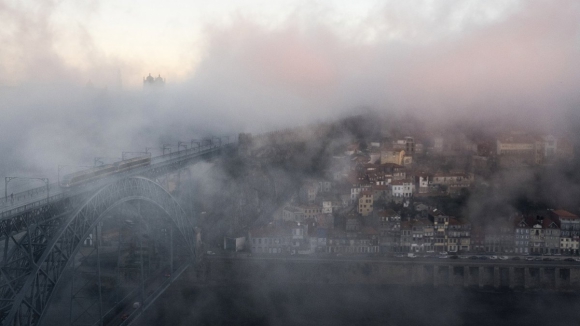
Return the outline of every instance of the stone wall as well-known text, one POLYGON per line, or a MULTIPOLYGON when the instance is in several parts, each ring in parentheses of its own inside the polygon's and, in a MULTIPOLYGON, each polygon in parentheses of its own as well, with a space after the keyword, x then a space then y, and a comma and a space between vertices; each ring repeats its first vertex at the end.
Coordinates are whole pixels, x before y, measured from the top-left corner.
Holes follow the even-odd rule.
POLYGON ((277 283, 326 284, 360 284, 407 285, 457 286, 461 287, 529 289, 580 290, 580 267, 573 264, 539 264, 520 262, 514 264, 452 260, 428 262, 412 261, 390 261, 354 259, 323 259, 319 260, 295 258, 233 258, 211 257, 199 264, 196 270, 196 282, 212 284, 277 283))

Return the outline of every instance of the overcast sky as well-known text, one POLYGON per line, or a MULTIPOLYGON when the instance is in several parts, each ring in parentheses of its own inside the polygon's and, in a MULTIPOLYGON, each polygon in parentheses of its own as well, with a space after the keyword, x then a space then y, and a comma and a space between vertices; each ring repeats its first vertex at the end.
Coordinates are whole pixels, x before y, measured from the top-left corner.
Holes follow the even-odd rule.
MULTIPOLYGON (((215 0, 210 1, 48 0, 0 0, 0 104, 3 108, 0 130, 3 150, 18 150, 14 155, 35 155, 40 163, 47 158, 38 148, 61 144, 68 156, 79 151, 96 152, 101 148, 124 149, 142 145, 144 132, 154 141, 168 133, 178 134, 176 125, 201 126, 221 132, 256 131, 332 117, 366 108, 382 111, 407 111, 428 117, 465 117, 476 119, 500 116, 525 121, 543 118, 565 120, 580 109, 580 1, 441 0, 437 1, 255 1, 215 0), (149 74, 165 76, 168 85, 162 95, 153 99, 143 97, 142 79, 149 74), (83 98, 81 90, 90 80, 97 89, 108 89, 107 95, 83 98), (58 89, 46 90, 47 85, 58 89)), ((60 155, 48 161, 52 165, 65 159, 60 155)))

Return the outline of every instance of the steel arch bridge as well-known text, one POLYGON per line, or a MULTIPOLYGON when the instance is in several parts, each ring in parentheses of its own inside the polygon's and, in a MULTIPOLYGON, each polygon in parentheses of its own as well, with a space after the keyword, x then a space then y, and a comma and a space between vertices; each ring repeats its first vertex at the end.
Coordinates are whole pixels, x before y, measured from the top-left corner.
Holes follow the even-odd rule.
MULTIPOLYGON (((119 180, 103 187, 70 214, 62 214, 42 223, 27 225, 24 234, 19 237, 12 236, 10 240, 14 245, 0 268, 0 319, 3 325, 36 325, 42 322, 50 302, 59 286, 70 281, 70 269, 75 270, 75 257, 82 248, 83 242, 93 234, 106 215, 126 203, 133 202, 146 203, 159 209, 171 223, 171 275, 178 270, 173 265, 173 229, 177 231, 177 238, 185 252, 184 256, 188 257, 180 268, 184 269, 193 261, 196 236, 191 220, 171 195, 157 183, 142 177, 133 177, 119 180)), ((97 245, 98 296, 100 301, 101 293, 101 270, 97 245)), ((92 324, 103 325, 102 307, 100 308, 101 315, 92 324)), ((143 249, 141 255, 141 276, 143 276, 143 249)), ((97 303, 102 306, 102 301, 97 303)))

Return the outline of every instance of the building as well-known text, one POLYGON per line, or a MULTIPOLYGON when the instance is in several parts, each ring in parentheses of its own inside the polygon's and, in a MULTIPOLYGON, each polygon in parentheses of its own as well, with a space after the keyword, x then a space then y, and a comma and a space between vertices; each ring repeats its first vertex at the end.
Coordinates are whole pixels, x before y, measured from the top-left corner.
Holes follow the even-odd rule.
POLYGON ((393 197, 398 198, 409 198, 413 196, 414 184, 412 180, 396 180, 391 183, 391 193, 393 197))
POLYGON ((373 193, 370 191, 364 191, 360 193, 360 194, 358 202, 358 213, 362 215, 362 216, 366 216, 370 214, 373 210, 373 193))
POLYGON ((422 194, 424 193, 428 193, 429 191, 429 186, 430 178, 429 174, 425 173, 419 173, 415 175, 418 190, 418 193, 422 194))
POLYGON ((337 230, 330 231, 327 242, 327 252, 331 253, 350 254, 375 254, 379 253, 379 240, 378 233, 375 229, 368 227, 363 227, 358 231, 351 234, 337 230))
POLYGON ((569 212, 565 210, 550 210, 549 213, 552 218, 560 223, 561 233, 561 237, 570 238, 580 237, 580 218, 576 215, 569 212))
POLYGON ((529 252, 530 254, 534 254, 541 255, 544 251, 544 239, 541 219, 538 217, 535 222, 530 231, 529 252))
POLYGON ((526 255, 529 254, 529 245, 531 229, 536 222, 536 220, 534 217, 526 216, 518 216, 516 218, 514 242, 514 252, 517 254, 522 254, 526 255))
POLYGON ((165 79, 163 78, 159 75, 159 76, 155 78, 151 76, 151 74, 147 75, 149 76, 143 78, 143 87, 145 88, 158 87, 163 87, 165 84, 165 79))
POLYGON ((249 244, 252 253, 261 254, 298 254, 296 253, 306 254, 310 253, 310 244, 307 237, 308 231, 306 225, 296 222, 283 222, 281 223, 271 223, 264 227, 252 228, 249 232, 249 244))
POLYGON ((551 254, 560 254, 560 236, 561 232, 560 228, 559 221, 556 220, 549 217, 545 217, 542 221, 542 225, 544 240, 544 253, 551 254))
POLYGON ((452 217, 453 218, 449 218, 449 222, 447 230, 447 252, 469 252, 471 249, 471 226, 470 224, 452 217))
POLYGON ((396 164, 400 166, 404 166, 405 150, 401 149, 398 150, 394 149, 392 150, 385 150, 381 152, 381 158, 380 163, 383 164, 391 163, 392 164, 396 164))

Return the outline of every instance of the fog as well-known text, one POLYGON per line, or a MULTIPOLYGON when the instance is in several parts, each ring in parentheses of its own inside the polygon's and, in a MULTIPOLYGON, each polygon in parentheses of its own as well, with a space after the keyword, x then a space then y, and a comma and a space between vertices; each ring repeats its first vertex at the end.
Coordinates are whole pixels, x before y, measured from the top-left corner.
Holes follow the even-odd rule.
MULTIPOLYGON (((205 22, 203 43, 191 45, 192 50, 203 52, 201 59, 191 58, 181 73, 187 76, 178 81, 170 79, 175 72, 152 71, 138 60, 132 60, 99 47, 91 35, 90 24, 80 21, 74 30, 64 31, 58 23, 63 4, 56 2, 32 1, 28 6, 4 0, 0 4, 0 17, 4 28, 0 36, 3 49, 0 53, 0 103, 2 107, 1 144, 5 159, 0 170, 4 174, 47 174, 63 163, 85 163, 90 156, 116 156, 120 150, 133 150, 171 140, 188 139, 201 135, 245 131, 260 132, 358 113, 363 108, 380 112, 405 112, 433 122, 458 118, 473 121, 531 126, 549 130, 557 128, 574 118, 578 120, 580 69, 579 19, 580 5, 574 1, 561 1, 556 4, 541 1, 505 2, 448 1, 434 5, 420 1, 408 3, 391 2, 375 4, 354 22, 337 14, 331 3, 294 4, 281 21, 269 24, 243 11, 225 12, 229 23, 205 22), (166 88, 153 94, 141 90, 140 78, 149 73, 168 78, 166 88), (71 61, 62 47, 65 39, 75 46, 82 65, 71 61), (86 88, 88 83, 94 85, 93 91, 86 88)), ((80 19, 99 15, 99 4, 82 5, 80 19)))
MULTIPOLYGON (((255 168, 237 160, 224 165, 202 164, 190 169, 194 175, 179 198, 196 213, 219 206, 212 224, 220 232, 232 227, 226 216, 244 216, 244 223, 265 222, 302 181, 329 163, 320 158, 334 154, 336 148, 350 141, 374 137, 421 136, 447 130, 474 131, 493 137, 505 130, 529 130, 566 136, 578 147, 580 120, 580 7, 579 1, 396 1, 374 2, 354 18, 338 10, 331 1, 294 2, 279 17, 262 16, 238 8, 224 11, 222 19, 202 21, 190 36, 175 41, 184 44, 177 66, 148 59, 146 51, 127 53, 104 47, 92 27, 106 1, 90 1, 79 3, 71 29, 63 28, 61 18, 67 16, 66 1, 29 1, 25 6, 11 0, 0 0, 0 175, 56 178, 58 164, 92 165, 95 156, 117 161, 123 151, 142 151, 151 146, 153 155, 161 154, 162 144, 170 144, 177 151, 177 142, 214 135, 238 135, 241 131, 255 134, 309 124, 340 121, 346 117, 365 115, 364 124, 333 133, 336 139, 317 139, 296 150, 302 153, 283 165, 276 162, 255 168), (142 87, 141 80, 150 73, 168 79, 164 88, 142 87), (239 201, 239 206, 225 207, 232 197, 239 201), (211 202, 192 202, 194 197, 215 199, 211 202)), ((461 212, 477 224, 503 217, 516 211, 522 201, 542 207, 578 207, 580 178, 575 161, 539 172, 532 170, 494 174, 483 180, 492 186, 472 192, 461 212)), ((304 297, 282 291, 283 303, 273 302, 247 320, 247 324, 271 324, 308 323, 303 318, 317 314, 300 304, 304 297)), ((462 325, 479 315, 468 307, 469 294, 452 292, 451 303, 458 305, 436 316, 435 324, 462 325)), ((315 296, 313 307, 340 311, 343 305, 356 305, 355 297, 377 310, 385 308, 369 297, 369 290, 355 288, 338 295, 339 303, 318 302, 315 296)), ((448 294, 426 292, 421 300, 401 288, 394 292, 402 301, 393 300, 388 289, 375 295, 397 306, 438 304, 431 297, 446 299, 448 294)), ((248 306, 235 308, 244 313, 264 308, 254 301, 272 300, 272 288, 257 286, 236 299, 250 299, 248 306)), ((394 318, 394 324, 430 322, 429 310, 421 309, 418 315, 399 311, 370 316, 379 319, 394 318)), ((200 311, 210 310, 205 302, 195 301, 185 318, 158 320, 186 325, 193 320, 212 325, 200 311)), ((217 317, 231 304, 219 294, 201 293, 216 305, 217 317)), ((524 298, 530 307, 538 308, 546 302, 541 298, 524 298)), ((221 232, 207 234, 208 241, 220 242, 221 232)), ((40 186, 27 182, 13 187, 9 192, 31 186, 40 186)), ((216 324, 229 324, 236 316, 226 316, 216 324)), ((333 324, 336 317, 326 311, 326 324, 333 324)), ((496 303, 477 305, 492 310, 496 303)), ((151 35, 151 42, 160 41, 159 35, 151 35)))

